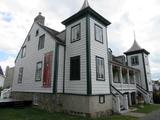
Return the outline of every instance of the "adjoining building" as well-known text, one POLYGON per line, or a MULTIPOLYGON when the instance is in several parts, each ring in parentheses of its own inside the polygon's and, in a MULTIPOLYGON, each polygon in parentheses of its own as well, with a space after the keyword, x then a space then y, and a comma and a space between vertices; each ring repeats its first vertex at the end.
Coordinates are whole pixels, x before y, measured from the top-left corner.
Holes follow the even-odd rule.
POLYGON ((45 17, 40 14, 35 18, 31 28, 19 52, 15 61, 14 77, 12 87, 12 97, 14 98, 28 100, 33 100, 33 104, 50 111, 66 112, 72 114, 96 117, 110 114, 114 111, 119 113, 124 110, 128 110, 130 106, 138 102, 138 97, 141 96, 147 104, 148 103, 152 102, 152 89, 150 86, 150 74, 148 58, 149 53, 145 49, 141 49, 135 41, 131 49, 125 52, 126 56, 120 56, 116 57, 112 55, 112 51, 108 47, 107 28, 111 23, 95 11, 90 7, 87 0, 85 1, 80 11, 63 21, 62 23, 66 28, 61 33, 45 26, 45 17))
POLYGON ((0 87, 3 88, 4 82, 5 77, 2 69, 0 65, 0 87))

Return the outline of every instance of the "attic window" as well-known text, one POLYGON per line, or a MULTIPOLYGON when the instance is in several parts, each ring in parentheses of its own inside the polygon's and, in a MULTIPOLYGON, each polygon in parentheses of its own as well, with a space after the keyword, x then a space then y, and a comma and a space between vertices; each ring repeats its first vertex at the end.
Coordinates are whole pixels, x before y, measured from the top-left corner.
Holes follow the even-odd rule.
POLYGON ((29 34, 27 39, 28 39, 29 42, 30 40, 30 36, 29 34))
POLYGON ((22 47, 21 58, 22 58, 26 56, 26 46, 24 46, 22 47))
POLYGON ((138 56, 132 56, 131 59, 131 65, 134 66, 135 65, 139 65, 139 61, 138 56))
POLYGON ((34 36, 38 36, 39 34, 39 30, 40 29, 36 30, 36 35, 34 36))

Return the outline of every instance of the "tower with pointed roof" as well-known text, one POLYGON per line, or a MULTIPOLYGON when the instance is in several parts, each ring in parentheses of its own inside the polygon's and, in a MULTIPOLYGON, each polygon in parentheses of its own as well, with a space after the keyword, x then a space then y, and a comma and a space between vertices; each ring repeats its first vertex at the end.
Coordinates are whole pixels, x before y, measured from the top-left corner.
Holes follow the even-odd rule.
POLYGON ((137 42, 135 36, 134 34, 134 42, 130 49, 127 51, 123 53, 126 55, 127 59, 128 66, 130 66, 134 68, 139 69, 141 73, 140 72, 141 81, 137 81, 137 84, 141 86, 144 89, 149 92, 152 92, 151 74, 150 69, 149 63, 148 56, 150 53, 146 50, 145 49, 140 47, 140 46, 137 42))

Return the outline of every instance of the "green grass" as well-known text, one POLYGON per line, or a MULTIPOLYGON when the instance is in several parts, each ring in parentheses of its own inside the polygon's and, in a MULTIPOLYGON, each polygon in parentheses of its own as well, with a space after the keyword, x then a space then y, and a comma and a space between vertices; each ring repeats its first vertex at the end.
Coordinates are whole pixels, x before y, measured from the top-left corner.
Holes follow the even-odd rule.
POLYGON ((95 119, 80 117, 67 115, 60 113, 52 113, 42 110, 35 108, 28 107, 20 109, 6 108, 0 108, 0 120, 138 120, 135 118, 127 116, 115 115, 114 115, 110 117, 104 118, 99 118, 95 119))
POLYGON ((138 107, 138 110, 134 111, 136 112, 145 113, 149 113, 153 111, 160 110, 160 104, 146 104, 145 103, 144 108, 142 108, 138 107))

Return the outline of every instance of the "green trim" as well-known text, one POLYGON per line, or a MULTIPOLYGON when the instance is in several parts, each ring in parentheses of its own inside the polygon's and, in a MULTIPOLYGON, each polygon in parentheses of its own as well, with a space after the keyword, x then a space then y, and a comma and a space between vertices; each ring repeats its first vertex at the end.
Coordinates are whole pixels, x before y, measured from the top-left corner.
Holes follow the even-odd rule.
POLYGON ((66 55, 65 50, 66 52, 66 47, 64 47, 64 61, 63 74, 63 93, 65 93, 65 63, 66 55))
POLYGON ((54 70, 53 83, 53 93, 57 93, 57 86, 58 74, 58 70, 59 56, 59 45, 56 41, 55 53, 54 64, 54 70))
POLYGON ((146 71, 146 69, 144 57, 144 53, 142 53, 142 57, 144 70, 145 81, 146 85, 146 90, 149 91, 147 78, 146 71))
POLYGON ((92 93, 92 87, 91 84, 92 86, 91 79, 91 60, 90 45, 90 17, 88 14, 86 17, 86 63, 87 77, 87 95, 91 95, 92 93))
POLYGON ((83 18, 85 16, 89 15, 97 19, 99 20, 97 21, 101 21, 99 22, 106 26, 110 24, 112 24, 102 16, 92 9, 93 8, 88 7, 84 9, 73 15, 67 19, 62 22, 62 24, 67 25, 71 24, 71 22, 72 24, 74 20, 75 22, 75 20, 83 18))
POLYGON ((142 53, 143 53, 143 52, 147 54, 147 55, 150 54, 149 52, 144 49, 142 49, 134 51, 124 52, 124 54, 129 55, 137 54, 142 53))

